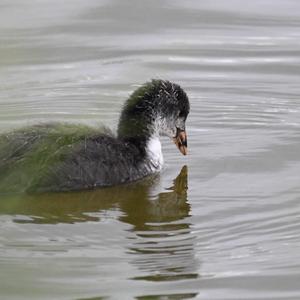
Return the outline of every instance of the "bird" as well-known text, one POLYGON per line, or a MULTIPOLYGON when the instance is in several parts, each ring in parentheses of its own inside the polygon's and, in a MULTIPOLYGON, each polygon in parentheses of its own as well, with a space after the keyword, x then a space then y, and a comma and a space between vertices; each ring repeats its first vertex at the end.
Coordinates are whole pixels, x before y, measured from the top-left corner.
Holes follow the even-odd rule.
POLYGON ((152 79, 136 89, 125 102, 120 114, 119 121, 116 134, 105 127, 98 128, 81 124, 71 124, 57 122, 33 125, 0 134, 0 193, 19 192, 33 193, 46 192, 60 192, 109 187, 133 182, 160 171, 164 163, 161 146, 160 137, 165 135, 171 139, 183 155, 187 155, 187 145, 186 120, 190 110, 190 104, 186 92, 177 84, 166 80, 152 79))

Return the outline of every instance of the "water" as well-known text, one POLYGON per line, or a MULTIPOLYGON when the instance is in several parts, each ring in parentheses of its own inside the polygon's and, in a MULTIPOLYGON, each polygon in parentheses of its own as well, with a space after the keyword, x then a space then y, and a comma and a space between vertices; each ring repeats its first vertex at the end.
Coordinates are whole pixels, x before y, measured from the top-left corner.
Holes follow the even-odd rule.
POLYGON ((300 189, 299 185, 300 157, 300 3, 296 1, 217 1, 78 1, 38 0, 34 1, 2 0, 0 4, 0 127, 2 131, 42 121, 59 120, 92 124, 104 123, 115 129, 122 103, 136 87, 151 78, 164 78, 179 83, 187 92, 191 101, 191 113, 188 119, 189 156, 183 157, 169 140, 163 138, 163 149, 166 166, 161 175, 130 186, 86 192, 32 196, 2 195, 0 202, 0 299, 237 299, 300 299, 300 189))

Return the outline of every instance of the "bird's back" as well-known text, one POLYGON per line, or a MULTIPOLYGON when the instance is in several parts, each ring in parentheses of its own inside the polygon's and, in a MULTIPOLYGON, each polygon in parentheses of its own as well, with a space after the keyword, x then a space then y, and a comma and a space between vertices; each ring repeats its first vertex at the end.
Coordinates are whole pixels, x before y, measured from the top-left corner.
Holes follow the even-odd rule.
POLYGON ((118 140, 106 130, 80 125, 55 124, 33 126, 0 135, 0 192, 11 192, 30 191, 34 192, 45 191, 63 191, 87 188, 98 186, 108 186, 125 182, 136 179, 146 173, 138 162, 139 153, 137 149, 118 140))

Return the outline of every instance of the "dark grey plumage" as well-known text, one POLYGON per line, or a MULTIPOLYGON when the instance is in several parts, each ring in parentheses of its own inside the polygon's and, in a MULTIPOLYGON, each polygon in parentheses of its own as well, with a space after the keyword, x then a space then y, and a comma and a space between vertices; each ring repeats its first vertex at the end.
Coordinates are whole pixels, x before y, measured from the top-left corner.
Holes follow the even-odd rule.
POLYGON ((149 174, 150 164, 145 158, 145 154, 140 151, 134 144, 129 143, 125 143, 112 136, 103 135, 90 137, 81 142, 74 148, 72 152, 65 156, 65 160, 57 165, 49 168, 44 177, 33 190, 67 191, 69 190, 111 186, 136 180, 149 174))

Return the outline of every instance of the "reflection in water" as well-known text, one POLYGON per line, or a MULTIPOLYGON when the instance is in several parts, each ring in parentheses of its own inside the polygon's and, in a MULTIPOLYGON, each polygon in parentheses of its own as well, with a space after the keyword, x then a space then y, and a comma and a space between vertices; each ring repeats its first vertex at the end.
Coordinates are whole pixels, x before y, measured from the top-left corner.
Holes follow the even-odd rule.
POLYGON ((185 218, 189 216, 190 206, 187 201, 187 167, 185 166, 174 181, 174 185, 165 192, 161 193, 153 199, 146 199, 136 204, 131 202, 127 203, 128 207, 123 211, 132 212, 121 218, 122 221, 132 224, 134 226, 132 230, 135 235, 133 244, 129 251, 134 254, 138 254, 133 259, 132 263, 138 267, 146 275, 133 278, 137 280, 160 281, 164 281, 184 279, 197 277, 197 264, 194 253, 194 239, 190 231, 190 225, 185 218))
MULTIPOLYGON (((190 299, 196 297, 197 293, 193 293, 183 294, 179 293, 181 294, 176 294, 158 295, 148 295, 137 297, 134 299, 141 300, 179 300, 190 299)), ((107 297, 94 297, 92 298, 87 298, 77 299, 80 300, 103 300, 110 299, 107 297)))
POLYGON ((5 195, 2 194, 0 198, 0 215, 9 215, 22 216, 14 218, 14 222, 23 223, 52 224, 61 223, 70 223, 90 221, 99 221, 101 217, 95 213, 110 210, 120 210, 125 216, 119 217, 121 221, 134 225, 134 230, 154 230, 154 227, 149 223, 166 222, 171 222, 159 227, 168 226, 172 228, 182 227, 188 227, 188 225, 178 225, 170 223, 174 221, 187 217, 189 212, 189 205, 187 202, 187 168, 185 165, 178 176, 174 181, 174 186, 170 187, 168 192, 158 194, 157 199, 150 196, 150 190, 156 186, 159 179, 157 175, 138 182, 126 185, 89 191, 62 193, 55 193, 28 195, 21 194, 5 195))
POLYGON ((189 299, 193 298, 197 296, 197 293, 190 293, 186 294, 177 294, 159 295, 152 295, 146 296, 136 297, 137 300, 178 300, 189 299))
MULTIPOLYGON (((148 189, 159 179, 156 177, 150 177, 142 181, 126 185, 87 191, 62 193, 55 193, 28 195, 16 195, 2 196, 0 202, 0 214, 6 214, 20 216, 28 216, 29 218, 17 217, 13 221, 20 223, 55 224, 60 223, 72 223, 90 221, 99 221, 101 217, 101 212, 111 210, 125 210, 131 208, 125 203, 132 202, 133 206, 140 202, 145 202, 148 196, 148 189)), ((131 212, 126 212, 126 214, 131 214, 131 212)))
POLYGON ((98 221, 105 216, 104 212, 111 211, 119 211, 118 220, 132 226, 127 235, 129 242, 126 246, 133 260, 129 262, 139 269, 138 275, 133 278, 134 280, 163 281, 177 280, 197 277, 197 263, 194 252, 195 244, 188 220, 190 210, 190 206, 187 200, 187 167, 184 166, 171 187, 155 196, 151 196, 151 190, 157 186, 159 180, 158 176, 150 178, 134 184, 79 193, 58 193, 22 196, 18 195, 2 197, 0 201, 0 214, 14 215, 14 221, 20 223, 50 224, 83 222, 88 221, 98 221))

